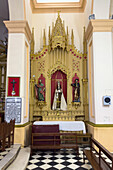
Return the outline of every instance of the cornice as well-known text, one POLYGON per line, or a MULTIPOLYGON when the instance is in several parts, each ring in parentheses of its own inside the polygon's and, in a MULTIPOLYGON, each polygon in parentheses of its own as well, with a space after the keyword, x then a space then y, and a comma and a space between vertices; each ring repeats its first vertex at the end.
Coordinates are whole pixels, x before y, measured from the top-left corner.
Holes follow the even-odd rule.
POLYGON ((94 20, 90 20, 90 21, 87 28, 86 33, 85 35, 87 40, 89 41, 94 31, 95 32, 112 32, 113 24, 113 20, 107 19, 98 19, 94 20))
POLYGON ((32 37, 31 31, 27 21, 4 21, 5 24, 7 28, 9 33, 24 33, 25 34, 28 41, 29 43, 31 41, 31 37, 32 37))
POLYGON ((80 0, 80 2, 68 2, 52 3, 37 3, 37 1, 35 0, 30 0, 31 8, 32 9, 32 13, 54 13, 58 12, 59 9, 62 13, 83 13, 86 5, 86 0, 80 0))

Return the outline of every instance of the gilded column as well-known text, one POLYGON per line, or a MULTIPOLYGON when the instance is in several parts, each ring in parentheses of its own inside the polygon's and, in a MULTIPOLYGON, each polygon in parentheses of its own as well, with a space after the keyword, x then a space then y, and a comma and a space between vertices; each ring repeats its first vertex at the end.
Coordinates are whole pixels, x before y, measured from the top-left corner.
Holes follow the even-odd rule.
POLYGON ((85 116, 85 120, 88 121, 89 117, 89 113, 87 112, 89 112, 88 109, 88 85, 87 70, 87 42, 85 36, 85 26, 84 29, 84 33, 83 48, 83 108, 85 116))

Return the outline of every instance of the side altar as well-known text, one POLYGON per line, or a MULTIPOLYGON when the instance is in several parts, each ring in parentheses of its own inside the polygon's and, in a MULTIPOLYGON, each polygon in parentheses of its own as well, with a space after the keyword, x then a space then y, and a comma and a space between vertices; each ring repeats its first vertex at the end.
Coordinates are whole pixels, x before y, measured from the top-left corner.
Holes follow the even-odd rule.
POLYGON ((34 51, 34 46, 35 40, 34 33, 34 29, 32 29, 31 53, 31 69, 30 92, 30 121, 40 120, 47 121, 74 121, 78 117, 85 118, 85 120, 88 120, 88 95, 87 64, 87 58, 85 34, 85 30, 84 28, 83 53, 79 52, 74 45, 74 34, 72 29, 71 40, 71 44, 69 44, 69 39, 68 26, 66 32, 63 22, 58 12, 58 16, 55 25, 52 26, 52 32, 49 26, 49 36, 48 45, 46 45, 46 35, 44 29, 43 40, 43 49, 35 54, 34 51))

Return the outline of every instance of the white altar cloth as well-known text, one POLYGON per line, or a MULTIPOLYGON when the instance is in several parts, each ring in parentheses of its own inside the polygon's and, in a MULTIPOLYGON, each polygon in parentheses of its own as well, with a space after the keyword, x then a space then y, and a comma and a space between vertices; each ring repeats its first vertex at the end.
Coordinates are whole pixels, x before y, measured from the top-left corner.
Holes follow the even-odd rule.
POLYGON ((36 121, 32 124, 35 125, 54 125, 59 124, 59 129, 63 131, 83 131, 83 132, 85 135, 86 131, 85 125, 83 121, 36 121))

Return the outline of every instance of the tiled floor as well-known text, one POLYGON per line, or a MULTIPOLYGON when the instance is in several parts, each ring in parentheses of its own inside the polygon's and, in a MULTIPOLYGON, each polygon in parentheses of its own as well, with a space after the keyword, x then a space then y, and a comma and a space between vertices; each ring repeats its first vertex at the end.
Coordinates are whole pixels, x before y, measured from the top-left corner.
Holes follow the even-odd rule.
POLYGON ((55 152, 53 151, 38 151, 33 154, 30 159, 26 170, 76 170, 91 170, 92 168, 87 158, 84 165, 83 158, 83 152, 81 147, 79 150, 79 156, 77 156, 75 151, 73 149, 59 150, 55 152))
POLYGON ((6 148, 5 151, 1 152, 0 150, 0 161, 6 156, 11 149, 12 148, 6 148))

